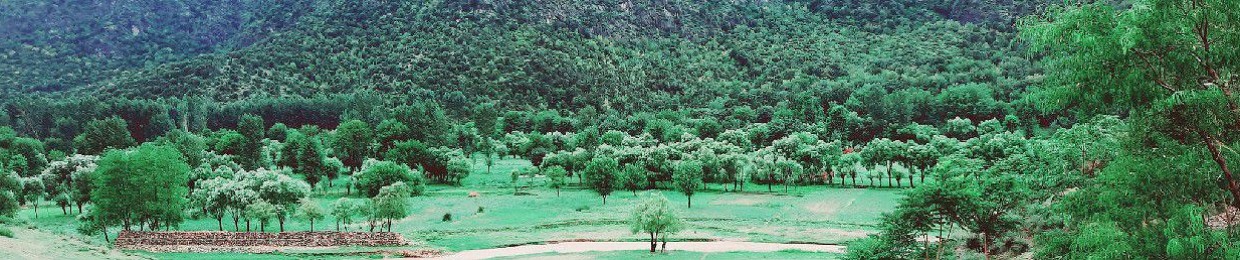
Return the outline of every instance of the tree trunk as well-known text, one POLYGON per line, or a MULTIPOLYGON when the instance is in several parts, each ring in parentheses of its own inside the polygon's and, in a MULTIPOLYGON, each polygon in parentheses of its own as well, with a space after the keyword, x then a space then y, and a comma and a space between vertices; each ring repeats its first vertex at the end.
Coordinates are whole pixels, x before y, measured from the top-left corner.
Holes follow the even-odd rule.
POLYGON ((220 216, 216 218, 218 223, 219 231, 224 231, 223 225, 222 223, 223 217, 221 214, 220 216))
POLYGON ((104 225, 102 227, 102 232, 101 232, 104 237, 106 242, 110 244, 112 244, 108 235, 107 227, 108 226, 104 225))
POLYGON ((651 239, 650 240, 650 247, 651 245, 650 252, 652 253, 656 252, 657 242, 655 233, 651 232, 650 235, 651 239))
POLYGON ((314 230, 314 220, 312 219, 309 220, 310 224, 310 231, 313 232, 314 230))
POLYGON ((1232 173, 1227 164, 1226 160, 1222 155, 1219 149, 1219 142, 1211 136, 1203 131, 1199 131, 1205 142, 1207 147, 1210 152, 1213 159, 1219 166, 1223 172, 1225 180, 1227 185, 1226 188, 1231 194, 1233 199, 1231 204, 1234 206, 1240 206, 1240 185, 1235 180, 1232 173))
POLYGON ((892 162, 891 161, 887 161, 887 165, 886 172, 887 175, 888 187, 892 187, 892 179, 893 177, 891 171, 892 162))
POLYGON ((688 208, 692 208, 692 196, 690 195, 687 196, 688 208))
POLYGON ((606 205, 606 201, 607 197, 605 194, 604 196, 602 196, 603 201, 603 205, 606 205))
POLYGON ((284 218, 282 217, 280 218, 278 218, 278 220, 280 232, 284 232, 284 218))
POLYGON ((989 260, 991 255, 990 250, 990 241, 991 239, 989 234, 983 234, 983 245, 982 245, 985 258, 985 259, 989 260))

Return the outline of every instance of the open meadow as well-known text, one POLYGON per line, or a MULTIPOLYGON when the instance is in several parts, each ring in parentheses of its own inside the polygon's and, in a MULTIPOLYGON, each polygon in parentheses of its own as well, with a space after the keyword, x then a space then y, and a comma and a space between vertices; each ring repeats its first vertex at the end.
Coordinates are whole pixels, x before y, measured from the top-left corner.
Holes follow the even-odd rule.
MULTIPOLYGON (((446 254, 467 250, 484 249, 564 241, 642 241, 642 234, 631 234, 626 218, 640 198, 629 191, 618 191, 609 197, 606 206, 595 192, 571 185, 559 192, 547 187, 541 176, 520 181, 520 194, 515 196, 509 172, 530 165, 528 161, 520 159, 497 160, 490 173, 481 162, 475 164, 461 186, 429 186, 424 196, 408 197, 411 214, 393 224, 392 231, 399 233, 413 244, 406 247, 392 248, 348 248, 283 250, 268 254, 224 253, 154 253, 138 251, 123 252, 138 257, 177 259, 278 259, 307 257, 328 258, 362 255, 381 255, 385 252, 404 250, 439 250, 446 254), (446 214, 451 214, 451 221, 443 221, 446 214)), ((764 185, 748 184, 744 192, 723 192, 720 186, 695 194, 693 208, 688 208, 684 195, 671 191, 645 191, 638 193, 662 192, 688 224, 684 231, 672 235, 672 241, 740 241, 842 245, 875 232, 881 215, 893 209, 901 195, 899 189, 875 189, 814 186, 793 186, 786 194, 779 185, 770 193, 764 185)), ((710 259, 774 259, 827 257, 834 254, 796 251, 707 253, 674 251, 654 255, 640 251, 556 254, 546 253, 514 258, 563 256, 567 259, 598 258, 673 259, 706 257, 710 259)), ((41 233, 57 234, 58 240, 82 240, 73 244, 56 246, 77 247, 73 251, 87 250, 106 251, 102 236, 82 236, 75 231, 78 224, 73 215, 63 215, 58 207, 44 202, 36 219, 30 207, 20 211, 17 218, 26 220, 41 233)), ((346 197, 344 188, 333 188, 315 192, 313 199, 325 208, 340 197, 346 197)), ((217 230, 217 223, 212 218, 187 219, 176 230, 217 230)), ((288 231, 301 231, 310 229, 309 222, 294 218, 284 224, 288 231)), ((329 217, 315 224, 317 230, 334 230, 334 220, 329 217)), ((56 240, 22 238, 19 234, 17 241, 34 244, 52 243, 56 240)), ((20 253, 0 248, 0 258, 21 257, 20 253)), ((342 228, 353 230, 368 229, 364 224, 352 224, 342 228)), ((114 252, 97 257, 114 258, 122 254, 114 252)), ((225 230, 234 230, 226 219, 225 230)), ((676 243, 672 242, 669 250, 676 250, 676 243)))

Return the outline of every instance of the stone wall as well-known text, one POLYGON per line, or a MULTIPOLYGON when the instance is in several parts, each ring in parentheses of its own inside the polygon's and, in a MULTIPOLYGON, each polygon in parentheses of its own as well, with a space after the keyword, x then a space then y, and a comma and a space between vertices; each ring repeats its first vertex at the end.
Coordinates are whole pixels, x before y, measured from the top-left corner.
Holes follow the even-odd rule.
POLYGON ((399 233, 383 232, 283 232, 277 233, 243 232, 199 231, 191 232, 150 232, 122 231, 114 242, 117 246, 124 249, 139 249, 164 246, 202 246, 225 247, 322 247, 345 246, 393 246, 406 245, 404 238, 399 233))

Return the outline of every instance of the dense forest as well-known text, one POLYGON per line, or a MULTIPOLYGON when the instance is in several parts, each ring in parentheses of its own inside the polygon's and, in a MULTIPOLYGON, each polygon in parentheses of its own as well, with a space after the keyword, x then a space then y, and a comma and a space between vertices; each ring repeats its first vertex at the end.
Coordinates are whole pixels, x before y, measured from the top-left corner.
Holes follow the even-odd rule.
POLYGON ((1240 259, 1240 229, 1236 228, 1240 191, 1229 164, 1240 157, 1230 146, 1240 141, 1234 86, 1240 59, 1240 0, 1122 0, 1100 1, 1000 0, 915 1, 808 0, 366 1, 0 1, 0 4, 0 150, 0 214, 11 215, 29 202, 53 201, 65 212, 79 211, 83 233, 94 234, 110 227, 168 229, 188 218, 211 218, 220 230, 276 218, 282 231, 287 217, 316 206, 301 200, 327 185, 344 185, 349 195, 368 198, 370 228, 388 229, 406 213, 399 201, 421 194, 427 185, 460 185, 474 160, 525 159, 533 166, 511 173, 512 179, 543 178, 554 189, 578 184, 606 199, 613 191, 674 190, 686 195, 692 208, 694 192, 719 186, 719 192, 768 191, 804 186, 903 189, 905 196, 871 236, 849 244, 849 259, 899 259, 1021 257, 1043 259, 1240 259), (154 181, 177 185, 143 187, 154 181))

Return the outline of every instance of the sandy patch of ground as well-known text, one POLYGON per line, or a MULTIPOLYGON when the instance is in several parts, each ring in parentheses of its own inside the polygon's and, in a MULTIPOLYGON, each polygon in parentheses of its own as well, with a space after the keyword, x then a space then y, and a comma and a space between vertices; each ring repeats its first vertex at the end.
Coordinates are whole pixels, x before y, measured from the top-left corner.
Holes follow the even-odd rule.
MULTIPOLYGON (((464 251, 434 259, 481 259, 550 253, 565 254, 588 252, 615 251, 632 251, 649 250, 650 246, 648 242, 567 242, 553 244, 520 246, 512 247, 464 251)), ((715 253, 724 252, 772 252, 786 250, 796 250, 812 252, 844 253, 844 246, 834 245, 760 243, 754 242, 718 241, 714 242, 673 242, 668 244, 669 250, 682 251, 715 253)))
POLYGON ((754 206, 769 202, 770 198, 767 196, 746 196, 744 197, 720 198, 715 200, 708 203, 711 205, 723 205, 746 206, 754 206))
POLYGON ((857 199, 850 199, 846 201, 836 200, 827 200, 818 202, 808 203, 803 207, 808 211, 812 213, 827 216, 831 216, 835 215, 837 211, 843 208, 851 206, 857 199))
POLYGON ((12 227, 15 234, 15 238, 0 237, 0 259, 29 259, 33 260, 44 259, 148 259, 141 256, 128 254, 121 251, 95 245, 91 245, 69 236, 60 236, 41 231, 22 228, 12 227))

